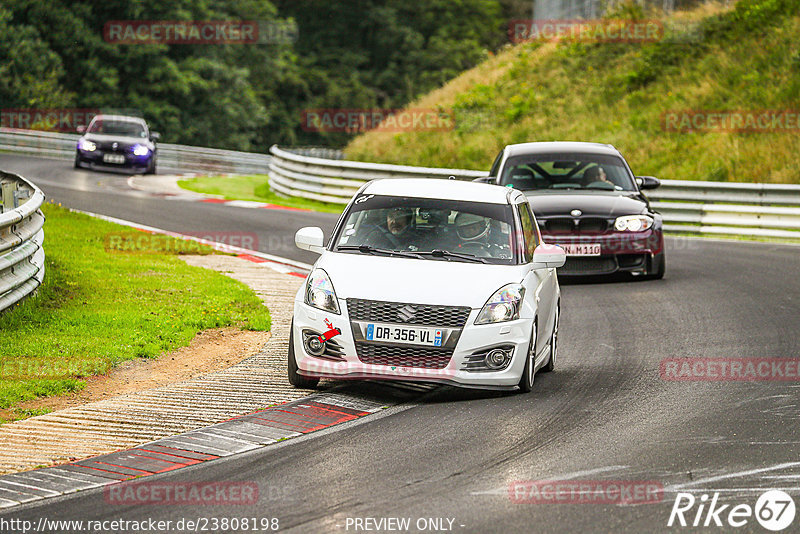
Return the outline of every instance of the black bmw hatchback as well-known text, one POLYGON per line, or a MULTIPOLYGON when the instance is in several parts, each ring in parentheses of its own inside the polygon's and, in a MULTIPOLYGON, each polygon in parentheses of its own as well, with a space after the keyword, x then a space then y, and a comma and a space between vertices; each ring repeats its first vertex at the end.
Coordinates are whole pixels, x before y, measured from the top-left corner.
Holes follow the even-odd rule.
POLYGON ((649 201, 640 190, 657 188, 661 181, 652 177, 636 177, 619 151, 610 145, 578 142, 538 142, 510 145, 504 148, 497 157, 488 177, 479 180, 519 189, 526 194, 536 217, 542 237, 548 243, 560 245, 567 253, 567 263, 558 270, 559 275, 594 275, 626 272, 646 278, 663 278, 666 269, 662 216, 651 209, 649 201))
POLYGON ((118 115, 96 115, 87 128, 79 127, 78 132, 84 135, 78 140, 74 166, 79 169, 84 166, 124 169, 151 174, 156 173, 157 157, 156 141, 160 138, 158 132, 150 132, 147 123, 141 118, 118 115))

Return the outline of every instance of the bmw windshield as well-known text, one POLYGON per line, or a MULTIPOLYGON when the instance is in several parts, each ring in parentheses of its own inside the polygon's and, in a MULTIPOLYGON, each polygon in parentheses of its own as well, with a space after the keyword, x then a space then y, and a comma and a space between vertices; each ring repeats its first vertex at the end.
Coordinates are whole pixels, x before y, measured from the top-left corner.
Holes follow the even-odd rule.
POLYGON ((482 263, 515 264, 518 256, 517 234, 515 230, 513 210, 509 205, 437 199, 370 195, 362 195, 352 204, 334 238, 336 252, 392 255, 422 259, 433 259, 445 261, 478 261, 482 263))
POLYGON ((95 120, 90 126, 87 131, 88 133, 129 137, 134 137, 143 138, 147 137, 145 129, 143 125, 137 122, 113 120, 95 120))
POLYGON ((542 190, 626 191, 630 192, 637 191, 630 173, 623 160, 615 156, 596 154, 533 154, 508 157, 498 184, 525 191, 542 190))

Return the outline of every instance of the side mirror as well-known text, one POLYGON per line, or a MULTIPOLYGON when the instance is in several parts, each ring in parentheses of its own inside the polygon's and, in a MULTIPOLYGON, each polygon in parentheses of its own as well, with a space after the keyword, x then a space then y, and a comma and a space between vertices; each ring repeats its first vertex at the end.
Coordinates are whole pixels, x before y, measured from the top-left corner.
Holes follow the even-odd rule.
POLYGON ((645 190, 650 189, 654 189, 658 188, 661 184, 660 180, 654 177, 650 176, 643 176, 639 177, 636 177, 636 181, 640 189, 645 190))
POLYGON ((84 125, 78 125, 76 129, 77 133, 81 134, 85 134, 86 132, 87 127, 84 125))
POLYGON ((325 250, 324 243, 324 234, 322 229, 318 227, 304 227, 297 231, 295 237, 295 243, 298 248, 320 254, 325 250))
POLYGON ((156 141, 160 139, 160 133, 158 132, 151 132, 150 134, 150 138, 152 141, 156 141))
POLYGON ((473 182, 484 183, 493 183, 495 179, 495 177, 491 176, 482 176, 484 177, 479 177, 472 180, 473 182))
POLYGON ((532 264, 534 269, 547 268, 555 268, 562 267, 566 261, 566 253, 560 246, 545 244, 543 243, 536 247, 533 255, 532 264))

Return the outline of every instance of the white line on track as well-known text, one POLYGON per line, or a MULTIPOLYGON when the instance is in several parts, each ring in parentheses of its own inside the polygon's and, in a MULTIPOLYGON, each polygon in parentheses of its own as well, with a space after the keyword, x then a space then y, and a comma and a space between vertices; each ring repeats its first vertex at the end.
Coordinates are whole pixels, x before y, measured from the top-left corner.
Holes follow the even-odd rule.
POLYGON ((761 473, 783 469, 800 466, 800 462, 788 462, 769 467, 736 472, 700 479, 686 483, 668 486, 664 491, 672 491, 689 487, 702 484, 735 478, 738 478, 761 473))

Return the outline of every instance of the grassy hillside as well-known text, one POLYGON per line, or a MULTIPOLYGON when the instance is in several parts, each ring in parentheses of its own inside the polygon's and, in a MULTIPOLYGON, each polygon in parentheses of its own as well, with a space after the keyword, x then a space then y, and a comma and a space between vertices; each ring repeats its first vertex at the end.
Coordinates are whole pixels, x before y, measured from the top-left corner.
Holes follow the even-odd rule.
MULTIPOLYGON (((671 179, 800 183, 800 125, 785 131, 749 132, 726 131, 669 132, 661 126, 666 111, 704 110, 727 111, 800 110, 800 0, 742 0, 731 8, 708 5, 692 12, 678 13, 665 21, 665 38, 655 43, 526 43, 511 47, 409 106, 413 108, 438 108, 451 112, 455 118, 454 130, 445 132, 420 131, 399 133, 371 132, 354 139, 346 150, 349 159, 418 165, 487 169, 498 151, 507 144, 531 141, 564 140, 592 141, 615 144, 626 156, 636 172, 671 179)), ((617 18, 650 17, 630 6, 627 13, 616 13, 617 18)))

